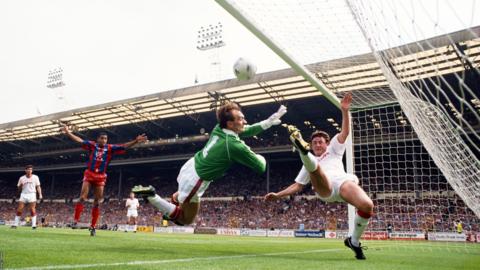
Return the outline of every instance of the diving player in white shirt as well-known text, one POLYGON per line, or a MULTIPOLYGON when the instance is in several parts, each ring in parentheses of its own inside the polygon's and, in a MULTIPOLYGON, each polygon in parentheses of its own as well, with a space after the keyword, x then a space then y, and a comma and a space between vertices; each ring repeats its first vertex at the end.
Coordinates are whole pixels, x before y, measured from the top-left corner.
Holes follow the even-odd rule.
POLYGON ((125 230, 125 232, 129 231, 129 230, 134 232, 135 234, 137 230, 137 223, 138 211, 137 211, 140 206, 138 199, 135 198, 135 194, 131 191, 130 196, 126 201, 127 215, 127 226, 125 230))
POLYGON ((29 205, 31 214, 32 229, 36 229, 36 206, 37 198, 36 194, 38 191, 38 199, 42 201, 42 193, 38 176, 33 174, 33 166, 28 164, 25 168, 25 174, 19 180, 17 185, 19 193, 21 192, 19 202, 15 218, 14 226, 13 224, 11 228, 17 228, 19 225, 20 219, 22 215, 25 204, 29 205))
POLYGON ((270 193, 265 196, 265 200, 274 200, 288 196, 300 192, 310 181, 313 188, 322 201, 329 202, 346 202, 356 207, 357 211, 355 218, 355 227, 352 235, 345 240, 345 245, 354 251, 357 259, 361 260, 365 259, 361 245, 359 241, 361 236, 368 225, 369 218, 373 215, 374 204, 365 192, 358 184, 358 179, 356 175, 346 173, 344 167, 342 160, 343 155, 346 149, 345 142, 348 136, 350 128, 350 120, 349 109, 352 101, 352 97, 351 93, 347 93, 341 101, 342 121, 342 130, 330 140, 330 136, 326 133, 322 131, 315 131, 311 136, 311 146, 313 153, 309 153, 310 145, 303 140, 299 130, 292 126, 289 126, 290 138, 293 144, 299 151, 300 157, 304 165, 295 180, 295 183, 283 190, 276 193, 270 193))

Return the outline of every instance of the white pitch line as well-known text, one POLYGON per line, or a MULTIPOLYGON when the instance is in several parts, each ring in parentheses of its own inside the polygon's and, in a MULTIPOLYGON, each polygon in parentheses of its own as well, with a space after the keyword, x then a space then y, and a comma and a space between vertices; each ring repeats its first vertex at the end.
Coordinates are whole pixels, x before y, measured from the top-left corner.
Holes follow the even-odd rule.
POLYGON ((297 254, 318 253, 329 252, 344 251, 348 251, 348 249, 343 248, 341 249, 322 249, 302 251, 290 252, 264 253, 266 254, 251 254, 241 255, 223 256, 201 257, 186 258, 180 259, 154 260, 148 261, 132 261, 128 262, 108 263, 88 264, 66 265, 40 266, 35 267, 19 268, 7 268, 4 270, 40 270, 63 269, 72 269, 85 268, 100 267, 123 266, 137 265, 160 264, 182 262, 187 262, 207 260, 216 260, 229 259, 244 258, 266 256, 271 256, 288 255, 297 254))

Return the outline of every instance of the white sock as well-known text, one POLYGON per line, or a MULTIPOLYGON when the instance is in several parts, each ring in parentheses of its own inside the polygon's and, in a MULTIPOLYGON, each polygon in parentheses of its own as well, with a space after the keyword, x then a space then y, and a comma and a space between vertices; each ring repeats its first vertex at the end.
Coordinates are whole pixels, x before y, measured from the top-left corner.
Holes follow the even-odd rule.
POLYGON ((359 246, 359 242, 361 237, 369 222, 369 219, 364 218, 358 215, 358 213, 356 213, 354 221, 354 225, 355 225, 352 236, 351 237, 351 241, 353 245, 358 247, 359 246))
POLYGON ((18 226, 17 227, 19 226, 20 218, 22 217, 18 216, 15 216, 15 219, 14 226, 18 226))
POLYGON ((170 215, 175 209, 176 207, 177 206, 173 204, 164 199, 157 195, 154 196, 156 197, 148 197, 149 202, 158 209, 159 209, 162 214, 170 215))
POLYGON ((299 152, 301 160, 305 167, 308 172, 312 172, 316 170, 318 165, 317 160, 313 154, 309 152, 307 155, 304 155, 300 152, 299 152))
POLYGON ((31 218, 32 226, 32 227, 36 227, 36 223, 37 217, 36 215, 31 218))
POLYGON ((135 225, 137 224, 133 225, 133 231, 137 231, 137 225, 135 225))

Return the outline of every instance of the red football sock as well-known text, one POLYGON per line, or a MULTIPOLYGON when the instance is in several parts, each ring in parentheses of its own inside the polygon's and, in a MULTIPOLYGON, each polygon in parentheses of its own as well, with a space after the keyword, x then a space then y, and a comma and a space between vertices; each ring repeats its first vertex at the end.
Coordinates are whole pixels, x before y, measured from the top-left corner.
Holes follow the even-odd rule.
POLYGON ((84 208, 83 203, 79 202, 77 202, 75 206, 74 219, 75 222, 79 222, 81 214, 84 208))
POLYGON ((100 215, 100 211, 98 206, 94 206, 92 209, 91 215, 92 213, 91 227, 94 228, 95 228, 97 221, 100 215))

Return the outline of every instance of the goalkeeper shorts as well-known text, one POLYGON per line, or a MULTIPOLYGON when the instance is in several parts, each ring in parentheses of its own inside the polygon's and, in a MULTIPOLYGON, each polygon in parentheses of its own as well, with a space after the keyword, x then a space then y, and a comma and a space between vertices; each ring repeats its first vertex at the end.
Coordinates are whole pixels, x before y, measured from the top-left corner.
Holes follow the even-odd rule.
POLYGON ((211 181, 202 181, 196 172, 195 167, 195 162, 193 156, 183 165, 178 176, 177 181, 179 186, 178 191, 178 201, 181 203, 195 202, 196 203, 200 201, 200 199, 208 187, 211 181))

